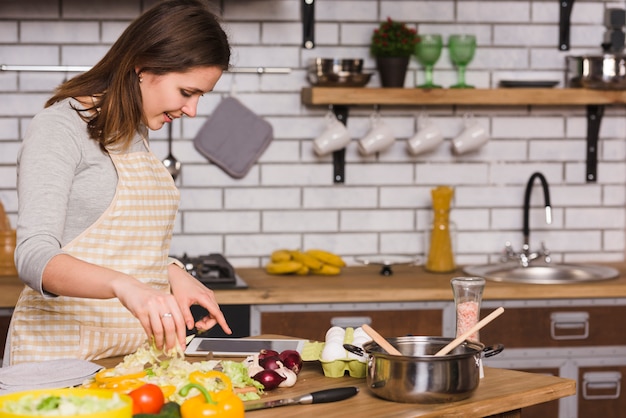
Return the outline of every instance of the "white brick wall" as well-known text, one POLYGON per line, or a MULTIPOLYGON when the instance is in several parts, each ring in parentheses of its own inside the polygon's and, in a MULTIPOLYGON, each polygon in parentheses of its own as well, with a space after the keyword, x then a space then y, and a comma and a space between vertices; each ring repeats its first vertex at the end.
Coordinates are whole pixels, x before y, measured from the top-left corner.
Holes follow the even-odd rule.
MULTIPOLYGON (((198 117, 177 125, 173 153, 184 163, 179 182, 182 201, 172 246, 172 254, 222 252, 237 266, 261 266, 273 248, 325 248, 342 254, 352 263, 358 254, 386 253, 423 254, 430 217, 430 188, 444 183, 456 189, 451 216, 457 227, 457 252, 460 263, 477 263, 496 259, 506 240, 520 248, 524 186, 531 172, 542 171, 551 183, 554 224, 546 226, 539 187, 532 192, 531 241, 534 248, 543 240, 558 261, 623 260, 626 246, 626 108, 607 107, 602 123, 597 183, 585 183, 586 120, 584 107, 567 106, 499 107, 440 106, 434 107, 383 106, 380 111, 398 139, 391 149, 377 156, 363 157, 357 153, 356 140, 367 132, 373 107, 352 107, 347 125, 353 140, 347 149, 346 184, 332 184, 332 158, 315 156, 310 141, 323 130, 326 107, 304 107, 300 101, 300 88, 307 86, 305 69, 308 58, 319 57, 365 57, 367 70, 374 70, 374 61, 367 51, 372 30, 388 16, 408 23, 422 33, 470 32, 477 36, 479 47, 467 74, 467 81, 481 88, 496 87, 500 79, 564 79, 564 56, 600 52, 605 8, 626 6, 623 1, 577 0, 572 11, 571 51, 558 51, 558 4, 552 0, 520 0, 502 1, 316 0, 316 49, 301 49, 300 0, 216 1, 233 44, 233 65, 241 67, 291 67, 291 74, 225 74, 214 92, 201 100, 198 117), (234 180, 196 151, 191 140, 218 103, 231 89, 254 111, 266 118, 274 128, 275 140, 244 179, 234 180), (446 143, 430 154, 414 157, 407 154, 404 141, 415 132, 417 115, 425 111, 444 133, 446 143), (462 128, 464 114, 471 114, 490 131, 491 141, 475 155, 453 156, 448 143, 462 128)), ((93 0, 30 0, 26 2, 0 1, 0 65, 92 65, 101 57, 133 17, 156 0, 93 0)), ((15 161, 23 131, 55 86, 68 75, 60 73, 0 72, 0 197, 14 225, 16 216, 15 161)), ((435 68, 435 81, 447 87, 457 80, 446 49, 435 68)), ((413 59, 404 85, 409 89, 423 80, 422 68, 413 59)), ((161 157, 166 155, 165 131, 151 133, 154 151, 161 157)), ((369 86, 380 85, 376 74, 369 86)))

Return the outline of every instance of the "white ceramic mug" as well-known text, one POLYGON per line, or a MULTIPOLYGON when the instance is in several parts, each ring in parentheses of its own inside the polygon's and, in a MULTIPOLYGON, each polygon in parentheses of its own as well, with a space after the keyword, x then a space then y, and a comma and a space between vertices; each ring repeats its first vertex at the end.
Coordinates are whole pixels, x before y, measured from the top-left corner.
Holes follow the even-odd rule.
POLYGON ((351 138, 347 127, 341 122, 340 122, 332 112, 328 112, 326 116, 326 123, 327 125, 325 129, 318 137, 313 140, 314 151, 321 156, 328 154, 346 147, 349 143, 351 138))
POLYGON ((358 145, 359 152, 364 155, 368 155, 383 151, 391 146, 395 141, 395 137, 391 128, 381 119, 379 114, 377 113, 372 115, 370 119, 371 126, 369 132, 364 137, 359 140, 358 145))
POLYGON ((465 121, 464 119, 465 128, 458 136, 453 139, 451 145, 453 153, 459 155, 477 150, 488 142, 489 138, 489 135, 486 129, 479 122, 474 120, 471 116, 465 115, 465 121))
POLYGON ((418 132, 407 140, 407 149, 410 154, 416 155, 434 150, 438 146, 443 142, 444 138, 439 128, 425 116, 420 116, 418 119, 418 132))

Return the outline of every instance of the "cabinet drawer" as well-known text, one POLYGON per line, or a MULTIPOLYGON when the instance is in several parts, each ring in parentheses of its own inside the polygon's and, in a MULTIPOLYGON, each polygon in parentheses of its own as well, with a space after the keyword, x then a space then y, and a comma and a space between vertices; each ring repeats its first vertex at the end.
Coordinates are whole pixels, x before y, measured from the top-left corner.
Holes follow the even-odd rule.
POLYGON ((340 323, 344 326, 360 326, 363 322, 367 322, 381 334, 387 337, 394 337, 406 335, 429 335, 438 336, 442 334, 442 310, 437 309, 433 310, 404 310, 350 311, 317 311, 295 312, 262 312, 261 317, 261 334, 276 334, 292 336, 318 341, 324 341, 327 330, 334 324, 340 323))
MULTIPOLYGON (((565 347, 626 345, 626 334, 621 329, 619 322, 626 314, 626 306, 588 306, 584 307, 569 307, 565 308, 555 307, 509 308, 491 324, 481 330, 481 341, 491 344, 496 342, 502 343, 508 348, 552 348, 565 347)), ((481 317, 488 315, 492 310, 481 310, 481 317)))
POLYGON ((590 417, 615 418, 623 417, 626 410, 626 396, 622 387, 622 379, 626 374, 626 366, 611 366, 607 367, 589 367, 579 368, 578 379, 578 417, 590 417))

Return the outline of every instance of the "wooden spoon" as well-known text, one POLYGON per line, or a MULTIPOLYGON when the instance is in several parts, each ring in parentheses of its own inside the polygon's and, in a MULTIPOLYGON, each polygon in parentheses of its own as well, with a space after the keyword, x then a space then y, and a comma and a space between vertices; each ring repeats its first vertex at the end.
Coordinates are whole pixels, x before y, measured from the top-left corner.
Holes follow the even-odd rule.
POLYGON ((475 325, 459 336, 437 352, 434 356, 442 356, 447 354, 463 342, 470 336, 479 330, 504 312, 504 307, 499 307, 494 311, 480 321, 475 325))
POLYGON ((402 353, 393 346, 382 336, 367 324, 363 324, 362 329, 381 347, 388 353, 394 355, 402 356, 402 353))

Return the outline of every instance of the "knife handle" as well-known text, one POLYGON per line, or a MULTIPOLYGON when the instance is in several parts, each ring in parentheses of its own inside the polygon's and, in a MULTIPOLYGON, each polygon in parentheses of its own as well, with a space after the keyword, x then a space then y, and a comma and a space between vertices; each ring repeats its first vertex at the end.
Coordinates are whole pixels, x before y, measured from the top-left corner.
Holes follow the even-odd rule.
POLYGON ((312 399, 312 403, 325 403, 343 400, 351 397, 357 394, 359 390, 357 387, 351 386, 353 387, 346 387, 323 390, 310 393, 312 399))

